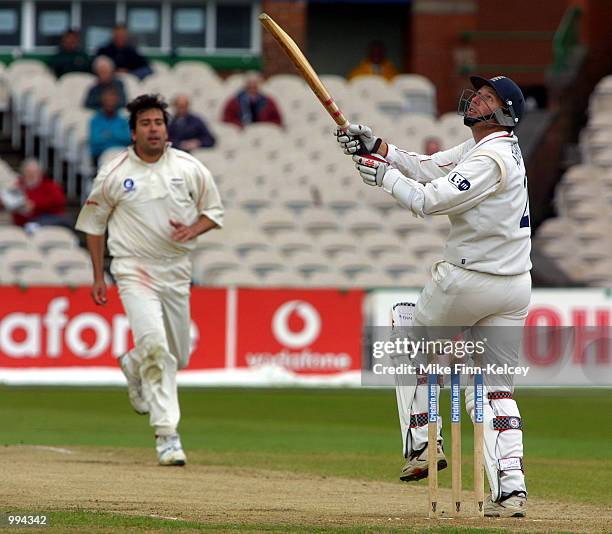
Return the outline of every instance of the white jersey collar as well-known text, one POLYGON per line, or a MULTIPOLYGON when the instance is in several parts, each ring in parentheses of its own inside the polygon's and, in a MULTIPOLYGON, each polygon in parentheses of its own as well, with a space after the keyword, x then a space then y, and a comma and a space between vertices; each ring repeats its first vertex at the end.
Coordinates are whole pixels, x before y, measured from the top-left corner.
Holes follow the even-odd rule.
POLYGON ((481 146, 486 143, 495 139, 506 139, 516 143, 517 139, 513 131, 509 132, 505 131, 497 131, 490 134, 484 138, 472 147, 472 149, 477 148, 481 146))
POLYGON ((155 162, 149 163, 141 159, 137 154, 134 149, 134 145, 129 145, 128 150, 128 154, 131 160, 141 164, 147 166, 155 165, 161 162, 167 157, 171 143, 167 142, 165 145, 163 155, 155 162))

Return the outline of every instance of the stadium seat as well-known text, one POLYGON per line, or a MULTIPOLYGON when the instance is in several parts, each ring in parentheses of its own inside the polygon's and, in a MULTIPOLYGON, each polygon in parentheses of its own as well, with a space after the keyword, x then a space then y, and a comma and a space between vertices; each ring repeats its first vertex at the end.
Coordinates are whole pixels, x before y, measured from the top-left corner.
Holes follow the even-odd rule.
POLYGON ((143 87, 139 78, 132 74, 125 72, 119 72, 115 75, 122 81, 128 102, 143 93, 143 87))
POLYGON ((358 273, 374 271, 373 262, 362 254, 351 252, 341 252, 330 259, 330 262, 334 268, 343 273, 350 278, 358 273))
POLYGON ((304 286, 308 283, 306 280, 299 272, 295 272, 291 270, 287 270, 285 271, 275 271, 271 272, 264 277, 262 284, 265 287, 290 288, 304 286))
POLYGON ((274 237, 273 244, 276 249, 285 257, 290 257, 298 252, 303 252, 310 253, 314 250, 313 240, 303 233, 298 231, 280 234, 274 237))
POLYGON ((196 242, 196 251, 200 252, 201 251, 224 250, 228 248, 228 240, 224 232, 218 232, 213 230, 205 233, 197 237, 196 242))
POLYGON ((40 251, 46 254, 53 250, 61 249, 63 254, 69 255, 75 251, 63 252, 67 249, 75 249, 79 252, 78 245, 78 238, 72 231, 66 228, 57 226, 42 226, 35 231, 32 236, 32 242, 40 251))
POLYGON ((284 271, 286 268, 286 259, 281 256, 276 250, 256 250, 249 252, 246 256, 246 262, 251 269, 259 276, 264 277, 270 273, 276 271, 284 271))
POLYGON ((404 252, 390 252, 379 257, 376 261, 376 265, 391 276, 395 278, 399 277, 406 273, 415 273, 419 271, 419 266, 420 262, 416 258, 414 254, 407 246, 404 252))
POLYGON ((196 254, 193 259, 193 278, 195 282, 206 285, 208 280, 211 280, 221 272, 233 270, 239 268, 241 264, 241 260, 233 251, 224 250, 222 251, 210 251, 196 254))
MULTIPOLYGON (((52 267, 45 265, 24 268, 15 274, 14 283, 25 287, 32 286, 60 286, 65 284, 65 281, 52 267)), ((91 274, 90 276, 89 283, 91 283, 91 274)))
POLYGON ((321 271, 313 273, 311 277, 308 278, 308 286, 315 288, 344 288, 348 287, 350 282, 348 278, 342 274, 332 270, 327 271, 321 271))
POLYGON ((14 248, 5 251, 0 258, 0 264, 4 270, 12 271, 17 274, 27 269, 42 267, 45 265, 45 261, 44 257, 37 249, 31 248, 26 249, 14 248))
POLYGON ((581 243, 579 250, 580 257, 591 266, 605 261, 607 264, 612 258, 612 240, 609 234, 609 227, 607 232, 604 236, 600 236, 581 243))
POLYGON ((341 219, 343 227, 356 236, 360 238, 366 236, 375 235, 383 231, 385 225, 382 218, 378 212, 371 210, 358 208, 347 212, 341 219))
POLYGON ((589 283, 589 285, 599 287, 612 287, 612 261, 608 260, 595 265, 590 266, 584 270, 583 279, 589 283))
POLYGON ((286 259, 286 264, 306 277, 310 280, 318 273, 327 272, 331 270, 330 261, 321 255, 315 253, 304 251, 294 252, 290 257, 286 259))
POLYGON ((291 187, 287 188, 281 185, 278 191, 279 193, 278 198, 281 205, 295 213, 297 215, 301 214, 304 209, 314 207, 315 205, 315 200, 313 197, 314 189, 311 187, 301 186, 303 187, 291 187))
POLYGON ((384 78, 374 75, 361 75, 351 79, 349 82, 349 88, 352 95, 362 101, 369 101, 376 100, 376 101, 382 97, 393 94, 394 90, 392 85, 384 78))
POLYGON ((429 115, 417 114, 404 115, 400 117, 395 126, 395 132, 400 135, 400 148, 418 153, 422 153, 422 140, 429 136, 434 136, 441 137, 442 133, 440 128, 436 121, 429 115), (411 143, 402 143, 401 139, 405 137, 413 139, 411 143))
POLYGON ((243 209, 252 214, 256 214, 271 206, 274 200, 269 190, 267 190, 256 184, 248 183, 236 188, 236 193, 235 202, 243 209))
POLYGON ((163 61, 157 60, 150 61, 150 65, 153 71, 153 75, 168 75, 172 69, 169 64, 163 61))
POLYGON ((329 257, 333 257, 342 252, 358 252, 358 247, 356 242, 354 239, 350 239, 344 232, 335 232, 322 235, 316 240, 318 247, 329 257))
POLYGON ((216 72, 208 63, 192 60, 185 60, 177 63, 174 66, 170 71, 170 75, 176 80, 186 81, 195 79, 203 82, 207 80, 219 80, 216 72))
POLYGON ((266 234, 270 236, 274 236, 282 232, 288 232, 295 231, 298 227, 296 220, 296 215, 287 209, 277 208, 263 211, 256 217, 255 222, 260 229, 266 234))
POLYGON ((302 228, 308 233, 315 236, 330 232, 337 232, 341 227, 337 216, 328 210, 315 207, 306 209, 302 214, 301 219, 302 228))
POLYGON ((370 289, 394 287, 396 285, 395 280, 383 271, 361 271, 363 272, 358 272, 351 276, 351 287, 360 287, 370 289))
POLYGON ((381 232, 362 243, 364 248, 372 259, 379 259, 382 257, 392 254, 398 253, 407 255, 407 246, 396 236, 398 235, 381 232))
POLYGON ((424 273, 416 272, 414 273, 402 273, 394 280, 397 287, 416 288, 421 289, 429 281, 429 277, 424 273))
POLYGON ((394 77, 391 83, 394 88, 401 92, 405 99, 405 110, 412 113, 425 113, 435 115, 436 111, 436 92, 434 84, 424 76, 413 74, 401 74, 394 77))
POLYGON ((259 251, 268 250, 270 247, 270 238, 259 231, 253 230, 251 231, 245 231, 235 234, 230 235, 228 240, 230 245, 240 256, 244 256, 253 251, 259 251))
POLYGON ((355 209, 360 205, 360 199, 359 190, 356 188, 345 188, 330 186, 321 188, 322 203, 330 208, 340 215, 347 211, 355 209))
POLYGON ((210 285, 222 287, 256 287, 261 286, 263 280, 253 272, 247 268, 242 268, 223 272, 205 285, 210 285))
POLYGON ((441 254, 445 244, 445 240, 437 234, 429 232, 425 232, 421 233, 414 233, 410 235, 406 243, 407 248, 417 255, 423 255, 429 253, 437 253, 441 254))
POLYGON ((385 228, 391 228, 401 236, 406 236, 418 232, 423 232, 426 227, 422 219, 419 219, 415 217, 406 209, 399 207, 398 208, 390 211, 387 215, 385 221, 385 228))
POLYGON ((15 226, 0 226, 0 254, 3 254, 12 249, 31 249, 32 245, 29 236, 21 227, 15 226))
POLYGON ((270 77, 263 83, 261 88, 264 93, 268 92, 269 94, 277 96, 288 95, 309 91, 308 87, 301 77, 293 74, 278 74, 270 77))
POLYGON ((78 248, 68 250, 64 249, 58 249, 52 250, 45 255, 44 258, 45 264, 50 266, 57 272, 62 275, 71 269, 82 269, 91 272, 91 262, 89 254, 84 249, 78 248))

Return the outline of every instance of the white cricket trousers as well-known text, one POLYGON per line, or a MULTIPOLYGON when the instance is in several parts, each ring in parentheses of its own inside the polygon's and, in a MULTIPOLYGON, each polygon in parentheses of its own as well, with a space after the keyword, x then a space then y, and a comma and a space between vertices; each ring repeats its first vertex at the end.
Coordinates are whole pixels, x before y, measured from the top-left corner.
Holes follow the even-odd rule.
POLYGON ((156 435, 170 435, 176 432, 180 417, 176 377, 177 369, 185 368, 188 364, 190 355, 190 297, 191 263, 190 258, 186 255, 167 260, 157 260, 129 257, 115 258, 111 265, 111 271, 117 283, 123 306, 128 318, 135 344, 134 348, 126 355, 136 361, 142 380, 143 395, 150 407, 150 425, 155 428, 156 435))
MULTIPOLYGON (((488 340, 487 349, 494 354, 487 357, 499 364, 517 365, 522 328, 526 319, 531 296, 531 278, 529 272, 511 276, 502 276, 468 270, 440 260, 431 267, 432 278, 422 291, 415 307, 414 326, 427 327, 429 332, 431 327, 472 327, 472 332, 478 332, 478 327, 486 327, 482 332, 493 332, 488 327, 515 327, 495 329, 495 340, 488 340)), ((485 393, 484 419, 485 431, 485 460, 494 498, 498 492, 526 491, 523 472, 519 469, 509 470, 500 475, 494 467, 500 460, 511 463, 507 458, 520 458, 521 467, 523 454, 522 430, 493 431, 493 420, 502 417, 521 417, 514 398, 488 400, 485 393)), ((427 425, 411 427, 410 415, 427 413, 427 387, 407 388, 398 386, 397 395, 404 454, 423 448, 427 443, 427 425)), ((485 375, 485 392, 489 390, 514 392, 511 377, 504 377, 505 383, 487 387, 487 379, 485 375)), ((473 418, 473 387, 466 394, 466 409, 473 418)), ((441 440, 441 420, 437 429, 441 440)))

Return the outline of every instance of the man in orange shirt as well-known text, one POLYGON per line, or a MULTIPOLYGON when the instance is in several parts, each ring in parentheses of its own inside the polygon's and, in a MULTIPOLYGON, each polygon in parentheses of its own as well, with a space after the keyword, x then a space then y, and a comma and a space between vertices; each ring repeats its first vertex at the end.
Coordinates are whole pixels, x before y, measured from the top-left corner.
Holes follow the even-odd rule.
POLYGON ((386 52, 384 43, 380 41, 374 41, 369 44, 368 48, 367 57, 355 68, 351 71, 348 77, 350 79, 360 76, 367 75, 378 75, 390 80, 400 72, 397 69, 390 60, 386 58, 386 52))

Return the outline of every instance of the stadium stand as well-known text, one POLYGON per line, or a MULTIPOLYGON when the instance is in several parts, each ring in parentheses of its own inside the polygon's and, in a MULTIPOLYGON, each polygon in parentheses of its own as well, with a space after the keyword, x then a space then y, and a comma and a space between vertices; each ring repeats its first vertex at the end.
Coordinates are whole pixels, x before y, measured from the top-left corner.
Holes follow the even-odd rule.
POLYGON ((533 246, 546 257, 553 260, 573 280, 594 286, 610 286, 612 282, 612 219, 610 208, 612 197, 612 159, 609 148, 612 143, 612 74, 601 79, 590 96, 587 124, 580 134, 580 150, 582 162, 567 169, 556 188, 554 201, 558 216, 545 221, 538 230, 533 246))
MULTIPOLYGON (((219 141, 213 148, 195 150, 193 154, 213 172, 227 207, 227 224, 222 233, 212 232, 200 238, 194 258, 194 282, 204 284, 228 284, 306 286, 331 284, 346 287, 362 284, 369 286, 422 285, 432 260, 441 257, 443 243, 449 227, 447 219, 416 220, 382 191, 358 187, 352 163, 333 146, 333 125, 302 80, 295 75, 277 75, 267 79, 261 88, 277 100, 284 116, 293 117, 284 129, 270 124, 256 124, 243 129, 221 122, 222 102, 244 84, 245 73, 235 74, 223 80, 210 67, 199 62, 182 61, 172 68, 162 63, 152 63, 155 73, 142 82, 133 76, 121 75, 130 98, 144 92, 161 92, 169 101, 176 92, 176 80, 181 80, 180 89, 191 97, 194 111, 204 117, 219 141)), ((612 195, 612 75, 598 83, 590 98, 589 120, 580 137, 581 164, 568 169, 557 188, 554 201, 559 216, 542 224, 533 246, 553 260, 574 280, 593 285, 612 282, 612 270, 605 274, 611 262, 609 203, 612 195), (563 254, 569 249, 582 251, 580 256, 563 254)), ((19 147, 25 138, 25 149, 53 169, 54 179, 62 181, 73 204, 80 202, 88 190, 95 171, 86 155, 88 111, 74 106, 93 79, 91 74, 71 73, 56 81, 43 64, 33 60, 19 60, 0 70, 0 108, 9 111, 13 145, 19 147)), ((404 74, 389 82, 377 77, 359 77, 349 82, 340 76, 322 76, 352 120, 366 119, 390 140, 419 151, 426 136, 438 136, 446 149, 470 137, 459 116, 450 112, 436 118, 435 86, 421 76, 404 74)), ((62 244, 58 233, 52 246, 41 237, 32 238, 33 247, 51 253, 62 244)), ((0 187, 5 188, 15 180, 15 173, 0 161, 0 187)), ((100 165, 110 160, 119 150, 113 149, 102 155, 100 165)), ((0 248, 12 246, 0 235, 0 248)), ((65 275, 67 268, 56 268, 56 275, 65 275)), ((85 272, 82 264, 69 269, 85 272)))

